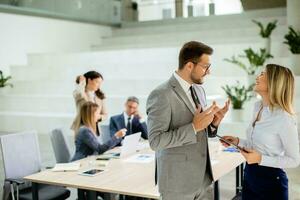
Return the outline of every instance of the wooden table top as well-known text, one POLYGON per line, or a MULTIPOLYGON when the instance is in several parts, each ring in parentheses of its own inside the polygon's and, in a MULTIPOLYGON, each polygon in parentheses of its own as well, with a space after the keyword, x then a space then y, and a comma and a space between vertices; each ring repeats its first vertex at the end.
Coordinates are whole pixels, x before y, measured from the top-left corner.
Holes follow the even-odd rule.
MULTIPOLYGON (((158 189, 155 185, 155 163, 154 161, 147 163, 135 163, 125 162, 126 158, 118 159, 112 159, 108 161, 108 165, 104 166, 99 165, 100 161, 96 161, 96 156, 92 156, 78 161, 76 161, 81 163, 80 171, 73 172, 52 172, 51 170, 47 170, 25 177, 25 179, 33 182, 77 188, 90 190, 104 192, 136 196, 147 198, 158 199, 159 195, 158 189), (96 169, 104 169, 105 171, 93 177, 83 176, 78 173, 91 169, 96 169)), ((241 164, 244 160, 243 156, 239 153, 233 153, 220 151, 217 155, 211 155, 212 159, 213 180, 217 180, 231 171, 241 164)), ((153 150, 146 148, 137 153, 146 154, 154 154, 153 150)), ((117 148, 111 151, 115 152, 121 151, 117 148)))

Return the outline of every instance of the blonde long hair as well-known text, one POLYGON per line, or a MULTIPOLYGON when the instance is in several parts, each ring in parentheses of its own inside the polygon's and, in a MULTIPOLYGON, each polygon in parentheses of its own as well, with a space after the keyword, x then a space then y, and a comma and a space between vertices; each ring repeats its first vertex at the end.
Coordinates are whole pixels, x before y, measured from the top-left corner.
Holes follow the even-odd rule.
MULTIPOLYGON (((79 113, 80 117, 80 125, 84 125, 92 129, 94 132, 95 134, 97 131, 97 127, 94 117, 95 116, 94 114, 98 108, 99 107, 98 104, 91 102, 85 102, 82 106, 79 113)), ((77 136, 78 132, 78 131, 79 130, 75 131, 75 137, 77 136)))
POLYGON ((267 81, 270 104, 271 111, 275 108, 280 108, 284 110, 290 114, 294 114, 293 104, 295 84, 294 77, 290 69, 276 64, 267 64, 266 67, 267 81))

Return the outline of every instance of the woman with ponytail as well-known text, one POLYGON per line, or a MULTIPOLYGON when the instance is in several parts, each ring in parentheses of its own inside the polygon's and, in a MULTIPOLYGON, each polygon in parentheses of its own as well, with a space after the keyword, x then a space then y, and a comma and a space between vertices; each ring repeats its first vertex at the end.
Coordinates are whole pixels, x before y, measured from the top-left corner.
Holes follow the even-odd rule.
MULTIPOLYGON (((100 116, 99 121, 104 121, 107 117, 107 110, 105 104, 105 96, 102 90, 100 89, 103 81, 103 76, 99 73, 95 71, 89 71, 83 75, 78 76, 76 79, 76 87, 73 93, 73 95, 75 102, 77 110, 77 115, 71 127, 71 129, 77 132, 80 126, 80 119, 79 112, 83 104, 87 102, 91 102, 95 103, 99 106, 100 112, 100 116)), ((98 127, 96 132, 98 136, 100 133, 98 129, 98 127)))

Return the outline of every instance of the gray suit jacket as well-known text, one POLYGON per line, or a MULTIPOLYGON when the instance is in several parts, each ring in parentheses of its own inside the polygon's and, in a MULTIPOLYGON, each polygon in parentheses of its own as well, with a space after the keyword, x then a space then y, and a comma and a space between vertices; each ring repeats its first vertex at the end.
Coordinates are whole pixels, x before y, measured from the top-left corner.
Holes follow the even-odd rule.
POLYGON ((207 134, 204 130, 195 134, 192 122, 195 110, 195 109, 180 85, 173 75, 170 80, 153 90, 149 96, 147 102, 148 126, 148 130, 150 147, 156 151, 156 160, 159 191, 161 193, 172 192, 179 192, 185 194, 192 194, 202 188, 205 188, 210 184, 204 182, 205 177, 210 179, 209 183, 212 181, 211 168, 208 151, 207 134))

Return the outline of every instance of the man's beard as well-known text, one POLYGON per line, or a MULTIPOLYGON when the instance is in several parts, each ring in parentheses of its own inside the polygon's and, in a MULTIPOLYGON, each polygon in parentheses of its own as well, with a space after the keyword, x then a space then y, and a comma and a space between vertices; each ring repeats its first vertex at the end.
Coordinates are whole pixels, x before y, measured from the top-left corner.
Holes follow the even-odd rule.
POLYGON ((198 79, 193 76, 193 73, 191 73, 190 78, 193 82, 195 84, 203 84, 204 82, 204 77, 202 77, 198 79))

